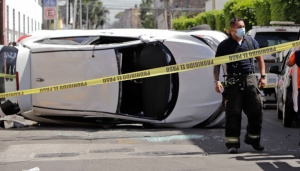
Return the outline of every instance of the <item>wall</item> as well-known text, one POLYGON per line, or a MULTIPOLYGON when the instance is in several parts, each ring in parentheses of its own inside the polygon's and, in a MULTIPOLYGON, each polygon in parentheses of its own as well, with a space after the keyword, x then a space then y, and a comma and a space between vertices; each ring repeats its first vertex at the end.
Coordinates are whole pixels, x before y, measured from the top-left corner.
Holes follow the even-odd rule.
POLYGON ((140 28, 140 16, 139 18, 140 13, 140 9, 136 8, 132 9, 126 9, 120 19, 120 28, 140 28))
POLYGON ((205 2, 205 11, 207 12, 208 11, 212 11, 213 9, 213 2, 212 4, 213 0, 208 0, 210 1, 205 2))
POLYGON ((216 7, 216 10, 220 10, 223 9, 226 2, 230 0, 216 0, 216 5, 215 3, 216 7))
POLYGON ((43 13, 41 5, 41 0, 7 0, 6 3, 5 9, 6 13, 6 34, 7 43, 13 41, 17 41, 18 38, 28 33, 43 29, 42 28, 42 19, 43 13))
POLYGON ((230 0, 207 0, 209 1, 205 2, 205 9, 206 13, 208 11, 210 11, 214 9, 213 5, 213 1, 215 1, 215 10, 219 10, 223 9, 226 2, 230 0))

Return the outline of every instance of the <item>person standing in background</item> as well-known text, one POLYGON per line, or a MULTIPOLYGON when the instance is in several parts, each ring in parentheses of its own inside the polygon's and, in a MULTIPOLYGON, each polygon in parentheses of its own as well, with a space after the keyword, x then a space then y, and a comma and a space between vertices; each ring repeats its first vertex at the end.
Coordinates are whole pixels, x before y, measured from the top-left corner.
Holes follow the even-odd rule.
MULTIPOLYGON (((6 74, 14 75, 16 71, 16 61, 17 53, 13 52, 7 52, 6 55, 6 74)), ((11 42, 7 45, 10 46, 14 46, 12 47, 16 46, 16 42, 11 42)), ((9 78, 6 78, 6 82, 7 80, 8 82, 9 78)), ((11 81, 14 79, 10 78, 10 80, 11 81)))

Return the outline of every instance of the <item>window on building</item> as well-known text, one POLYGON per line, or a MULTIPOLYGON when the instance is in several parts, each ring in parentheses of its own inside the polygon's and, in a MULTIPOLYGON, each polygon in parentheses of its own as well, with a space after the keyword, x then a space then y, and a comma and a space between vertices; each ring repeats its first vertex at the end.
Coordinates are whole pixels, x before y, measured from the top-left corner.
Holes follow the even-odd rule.
POLYGON ((9 6, 7 6, 7 21, 6 19, 7 23, 7 29, 6 27, 7 35, 7 43, 11 42, 10 41, 10 34, 9 29, 10 31, 9 22, 9 15, 10 17, 9 12, 9 6))
POLYGON ((38 3, 41 7, 42 5, 42 0, 38 0, 38 3))
POLYGON ((37 25, 36 24, 37 24, 35 20, 35 31, 37 30, 37 25))
POLYGON ((18 14, 18 39, 21 35, 21 15, 19 11, 18 14))
POLYGON ((16 32, 15 27, 15 9, 13 9, 13 34, 12 41, 15 41, 15 30, 16 32))
POLYGON ((31 31, 33 31, 33 19, 31 19, 31 31))
POLYGON ((31 32, 30 31, 29 28, 30 23, 29 25, 29 17, 27 17, 27 26, 28 32, 27 33, 31 32))
POLYGON ((25 25, 26 21, 25 17, 26 19, 25 14, 23 14, 23 34, 24 36, 26 32, 25 31, 25 27, 26 23, 25 25))
POLYGON ((30 25, 29 21, 29 17, 27 17, 27 21, 28 33, 30 32, 30 28, 29 30, 30 25))

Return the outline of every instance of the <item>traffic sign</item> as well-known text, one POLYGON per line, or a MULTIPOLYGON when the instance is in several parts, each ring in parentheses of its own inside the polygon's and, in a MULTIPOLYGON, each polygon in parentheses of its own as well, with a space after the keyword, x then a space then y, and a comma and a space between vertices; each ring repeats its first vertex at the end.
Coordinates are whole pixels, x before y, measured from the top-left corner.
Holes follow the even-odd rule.
POLYGON ((51 20, 56 18, 57 13, 57 9, 52 7, 45 7, 44 10, 45 19, 51 20))
POLYGON ((44 5, 43 3, 44 7, 56 7, 57 5, 57 0, 44 0, 44 5))

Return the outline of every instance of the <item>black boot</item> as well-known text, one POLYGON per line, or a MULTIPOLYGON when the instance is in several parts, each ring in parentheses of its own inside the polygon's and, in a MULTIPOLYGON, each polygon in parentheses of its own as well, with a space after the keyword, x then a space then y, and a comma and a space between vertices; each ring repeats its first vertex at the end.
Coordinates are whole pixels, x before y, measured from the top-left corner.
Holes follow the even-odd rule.
POLYGON ((260 141, 256 142, 252 141, 251 143, 251 139, 250 141, 248 137, 246 133, 245 137, 244 142, 247 144, 252 146, 255 150, 259 151, 263 151, 264 150, 264 146, 263 146, 258 142, 260 141))
POLYGON ((236 154, 237 152, 237 148, 233 147, 233 148, 228 149, 228 153, 231 154, 236 154))

